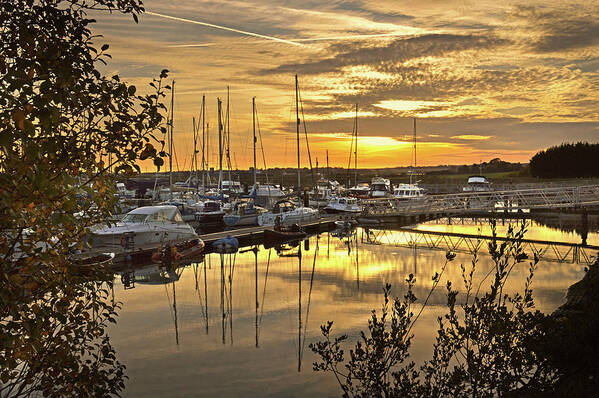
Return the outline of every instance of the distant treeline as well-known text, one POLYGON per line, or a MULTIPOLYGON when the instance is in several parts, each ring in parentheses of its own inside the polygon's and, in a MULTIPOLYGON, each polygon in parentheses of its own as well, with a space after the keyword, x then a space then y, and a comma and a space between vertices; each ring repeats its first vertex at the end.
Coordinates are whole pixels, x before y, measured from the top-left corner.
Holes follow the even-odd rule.
POLYGON ((592 144, 580 142, 575 144, 566 143, 540 151, 533 156, 530 161, 530 172, 533 177, 550 178, 599 177, 599 144, 592 144))
POLYGON ((504 161, 498 158, 494 158, 488 162, 478 163, 480 164, 465 165, 459 166, 457 170, 457 174, 483 174, 490 173, 505 172, 520 171, 524 166, 520 163, 513 163, 504 161))

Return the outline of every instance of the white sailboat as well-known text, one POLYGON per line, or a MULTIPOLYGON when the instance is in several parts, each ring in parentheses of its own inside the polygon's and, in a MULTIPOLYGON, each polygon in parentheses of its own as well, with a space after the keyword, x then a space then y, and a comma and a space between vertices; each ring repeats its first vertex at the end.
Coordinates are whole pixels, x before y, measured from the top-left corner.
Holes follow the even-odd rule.
POLYGON ((413 120, 413 167, 410 171, 410 181, 408 184, 404 183, 400 184, 393 189, 393 198, 400 200, 418 200, 426 198, 426 190, 419 186, 417 182, 413 182, 414 175, 416 175, 415 170, 417 162, 416 151, 416 117, 413 120))
MULTIPOLYGON (((265 225, 274 225, 277 217, 282 225, 287 225, 296 223, 300 224, 318 219, 319 215, 318 210, 303 206, 294 207, 290 202, 283 202, 286 204, 277 203, 272 211, 258 216, 258 224, 262 226, 265 225)), ((295 74, 296 100, 296 123, 297 145, 297 182, 298 202, 302 203, 301 193, 300 154, 300 149, 299 128, 300 124, 299 111, 299 95, 298 78, 295 74)))

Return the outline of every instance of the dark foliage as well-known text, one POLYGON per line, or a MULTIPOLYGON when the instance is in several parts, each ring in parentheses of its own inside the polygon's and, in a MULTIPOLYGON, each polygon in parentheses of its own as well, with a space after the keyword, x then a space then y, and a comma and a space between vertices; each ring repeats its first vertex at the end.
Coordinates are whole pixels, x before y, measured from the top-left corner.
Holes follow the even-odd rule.
MULTIPOLYGON (((380 317, 374 310, 368 324, 368 332, 362 332, 358 341, 347 357, 341 346, 348 336, 332 338, 332 321, 321 327, 324 340, 311 345, 312 350, 320 356, 320 362, 314 363, 314 370, 332 372, 338 381, 344 397, 468 397, 533 396, 551 392, 559 375, 549 359, 540 354, 549 329, 546 315, 534 310, 531 284, 534 271, 538 260, 536 256, 529 263, 529 274, 522 294, 509 295, 503 292, 507 280, 514 267, 528 260, 521 243, 525 230, 524 223, 520 231, 508 230, 510 240, 499 244, 495 241, 489 242, 489 252, 496 267, 477 286, 472 281, 477 262, 476 252, 470 267, 461 266, 464 288, 462 294, 453 289, 451 282, 447 281, 447 313, 438 319, 438 329, 432 357, 419 367, 409 359, 409 350, 412 338, 411 329, 429 300, 426 298, 415 316, 414 309, 417 300, 412 291, 415 281, 412 275, 407 278, 408 292, 402 299, 389 300, 389 286, 385 290, 385 300, 380 317), (481 286, 491 276, 489 291, 480 292, 481 286)), ((436 288, 448 262, 433 278, 433 285, 428 297, 436 288)), ((453 254, 448 253, 447 260, 453 260, 453 254)))
POLYGON ((99 397, 119 395, 124 387, 124 367, 118 360, 105 330, 109 322, 114 322, 118 305, 109 300, 111 275, 104 269, 83 269, 71 257, 92 225, 107 218, 115 208, 114 181, 109 169, 121 174, 130 174, 135 170, 139 159, 153 159, 156 165, 163 164, 160 154, 154 147, 163 131, 163 104, 165 70, 150 85, 149 94, 141 95, 134 86, 122 82, 118 76, 106 77, 96 67, 106 63, 108 45, 97 44, 90 28, 94 21, 88 17, 89 10, 125 13, 136 20, 143 9, 141 0, 0 0, 0 396, 99 397))
POLYGON ((599 177, 599 144, 593 144, 580 142, 575 144, 566 143, 540 151, 533 156, 530 161, 530 172, 533 177, 552 178, 599 177))
POLYGON ((520 163, 512 163, 504 161, 498 158, 494 158, 488 162, 483 162, 479 164, 465 165, 459 166, 457 170, 458 174, 480 174, 482 171, 482 174, 489 173, 506 172, 510 172, 521 171, 524 166, 520 163))

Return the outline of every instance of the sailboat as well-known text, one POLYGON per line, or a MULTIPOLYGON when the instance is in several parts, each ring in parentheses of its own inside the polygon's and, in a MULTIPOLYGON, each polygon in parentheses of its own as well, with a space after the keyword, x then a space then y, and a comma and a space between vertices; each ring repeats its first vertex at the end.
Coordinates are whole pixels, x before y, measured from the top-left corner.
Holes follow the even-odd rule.
MULTIPOLYGON (((318 219, 319 215, 317 210, 307 207, 301 205, 295 208, 291 209, 287 206, 282 206, 278 202, 273 211, 258 216, 258 224, 261 226, 275 225, 277 218, 281 225, 300 224, 318 219)), ((297 148, 297 181, 298 203, 302 202, 301 194, 302 190, 301 188, 300 149, 300 136, 299 131, 300 127, 299 108, 299 95, 298 76, 295 74, 296 120, 297 148)))
MULTIPOLYGON (((358 204, 356 197, 331 197, 328 203, 324 209, 325 212, 331 214, 357 214, 361 213, 362 209, 358 204)), ((354 173, 355 183, 357 187, 357 137, 358 115, 358 104, 356 104, 355 111, 356 112, 354 122, 352 138, 352 147, 350 150, 350 157, 349 161, 351 165, 352 150, 353 150, 354 160, 354 173), (355 146, 353 145, 355 140, 355 146)), ((348 171, 349 173, 349 166, 348 171)))
POLYGON ((407 184, 403 183, 396 186, 393 190, 393 198, 401 200, 413 200, 424 199, 426 195, 426 190, 418 185, 419 184, 412 182, 415 175, 416 161, 416 118, 413 118, 413 167, 410 171, 410 182, 407 184))
MULTIPOLYGON (((233 211, 223 217, 224 223, 228 226, 245 226, 258 225, 258 216, 267 212, 267 210, 261 207, 255 205, 255 200, 247 202, 237 202, 233 204, 233 211)), ((255 190, 257 186, 256 163, 256 115, 255 96, 252 99, 252 115, 253 137, 253 158, 254 162, 253 177, 253 185, 255 190)))

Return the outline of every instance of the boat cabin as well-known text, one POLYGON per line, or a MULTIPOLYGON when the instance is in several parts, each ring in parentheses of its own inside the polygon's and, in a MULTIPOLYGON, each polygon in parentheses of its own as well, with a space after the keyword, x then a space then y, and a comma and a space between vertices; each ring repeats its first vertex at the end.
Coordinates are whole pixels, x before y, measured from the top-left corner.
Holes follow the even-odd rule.
POLYGON ((491 191, 491 185, 487 178, 483 176, 478 175, 476 176, 471 176, 468 178, 467 185, 463 187, 463 192, 486 192, 491 191))
POLYGON ((161 222, 185 223, 177 207, 170 205, 164 205, 162 206, 147 206, 136 208, 125 215, 121 221, 125 223, 161 222))

